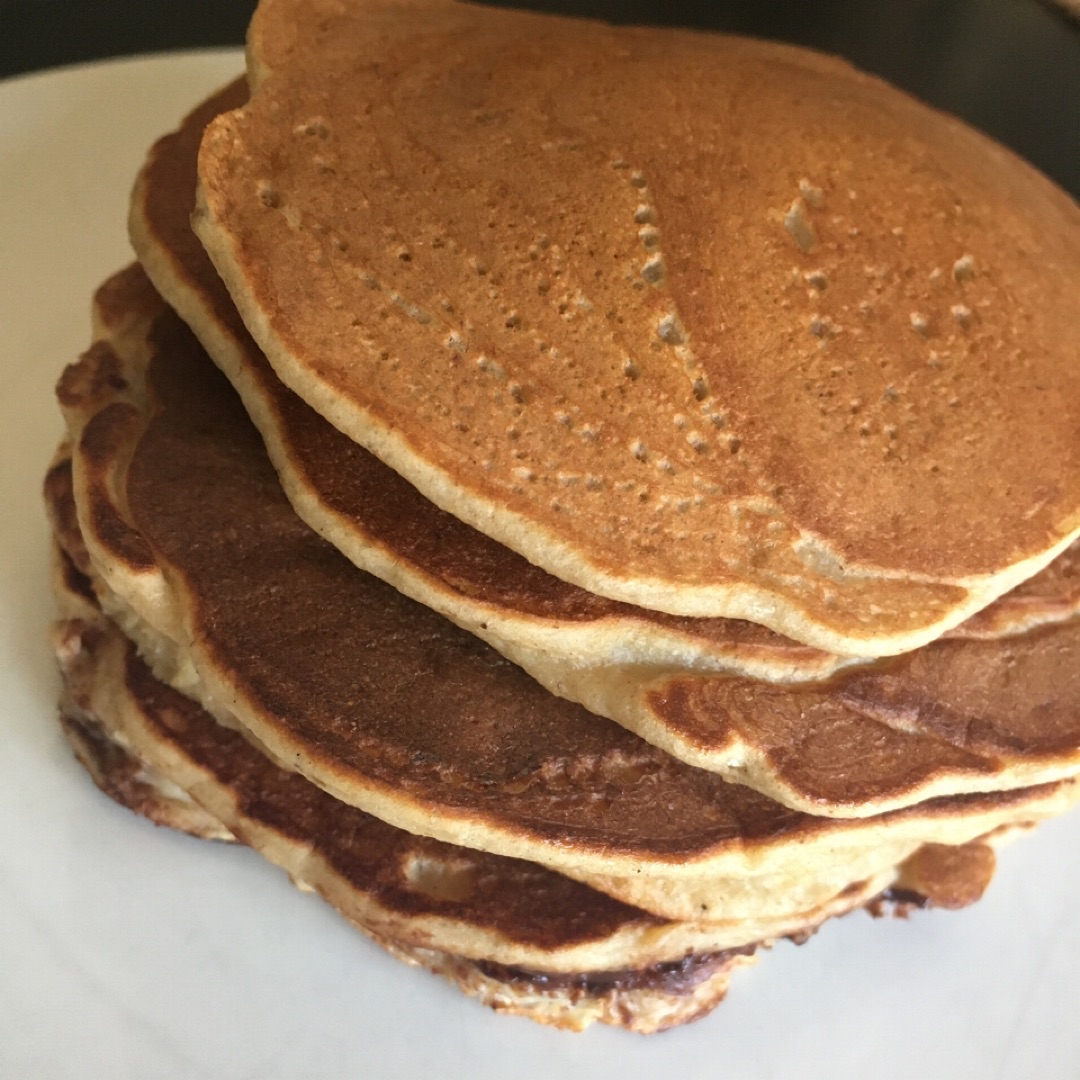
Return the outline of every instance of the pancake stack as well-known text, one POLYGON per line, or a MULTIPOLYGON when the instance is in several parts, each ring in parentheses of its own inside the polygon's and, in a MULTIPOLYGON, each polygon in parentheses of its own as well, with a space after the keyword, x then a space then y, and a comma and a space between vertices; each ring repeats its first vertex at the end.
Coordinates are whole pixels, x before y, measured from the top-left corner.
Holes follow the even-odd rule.
POLYGON ((433 0, 263 0, 249 33, 248 75, 202 105, 151 150, 132 195, 130 230, 138 261, 97 292, 94 343, 57 386, 69 432, 45 483, 54 528, 65 731, 99 786, 137 812, 196 835, 247 842, 396 955, 445 975, 492 1007, 578 1030, 596 1019, 647 1033, 700 1017, 724 996, 731 973, 781 937, 805 940, 825 919, 860 907, 963 906, 982 895, 1000 842, 1070 806, 1080 795, 1080 378, 1075 297, 1080 275, 1080 211, 1061 191, 997 145, 838 61, 790 47, 676 31, 621 28, 433 0))

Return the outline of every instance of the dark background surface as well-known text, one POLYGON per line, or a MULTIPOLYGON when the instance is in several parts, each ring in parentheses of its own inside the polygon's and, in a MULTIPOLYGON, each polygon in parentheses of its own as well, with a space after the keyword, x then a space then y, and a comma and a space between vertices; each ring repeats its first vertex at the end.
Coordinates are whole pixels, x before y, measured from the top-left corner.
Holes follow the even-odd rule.
MULTIPOLYGON (((797 42, 839 54, 967 120, 1011 146, 1080 198, 1080 24, 1058 9, 1037 0, 658 0, 524 0, 514 6, 595 16, 616 21, 664 23, 708 27, 797 42)), ((240 44, 255 0, 0 0, 0 77, 120 55, 240 44)))

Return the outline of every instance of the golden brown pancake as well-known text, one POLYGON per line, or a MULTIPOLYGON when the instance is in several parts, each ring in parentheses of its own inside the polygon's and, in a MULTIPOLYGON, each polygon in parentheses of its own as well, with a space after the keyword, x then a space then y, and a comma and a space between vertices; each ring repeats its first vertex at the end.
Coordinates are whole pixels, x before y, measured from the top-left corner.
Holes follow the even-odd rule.
MULTIPOLYGON (((155 681, 116 630, 99 617, 96 621, 64 620, 55 628, 67 692, 62 722, 76 754, 105 793, 151 820, 206 837, 231 837, 223 825, 176 786, 184 781, 233 822, 237 835, 289 872, 298 886, 319 891, 355 924, 396 955, 443 974, 495 1008, 578 1030, 597 1020, 647 1033, 703 1016, 723 998, 731 971, 753 960, 755 945, 705 951, 692 945, 708 936, 695 927, 667 924, 531 864, 487 856, 412 837, 331 799, 301 778, 276 768, 239 736, 223 728, 189 700, 155 681), (567 965, 598 959, 621 965, 613 969, 581 971, 567 965), (188 800, 183 807, 172 788, 188 800), (446 951, 464 946, 466 955, 446 951), (654 959, 669 952, 675 959, 654 959)), ((847 910, 874 896, 870 886, 853 888, 845 899, 847 910)))
MULTIPOLYGON (((206 837, 240 838, 287 871, 299 887, 316 891, 394 955, 438 972, 496 1009, 579 1030, 597 1020, 645 1033, 701 1017, 723 998, 731 972, 754 959, 757 946, 740 942, 755 929, 664 922, 533 864, 471 851, 408 835, 331 798, 300 776, 277 768, 239 735, 222 727, 192 702, 156 680, 94 603, 88 582, 66 555, 57 555, 54 587, 63 616, 52 634, 66 687, 61 721, 77 755, 103 792, 151 820, 206 837)), ((805 940, 826 916, 840 914, 868 902, 958 907, 978 900, 994 872, 994 850, 990 842, 954 848, 926 844, 901 867, 869 882, 856 882, 802 925, 770 925, 769 930, 805 940)), ((48 498, 55 511, 63 463, 51 473, 48 498)))
POLYGON ((853 656, 894 653, 924 644, 1043 567, 1080 532, 1080 327, 1074 315, 1080 272, 1080 211, 1069 197, 997 144, 841 62, 792 47, 678 31, 617 27, 435 0, 371 0, 350 4, 263 0, 249 31, 250 104, 211 123, 202 147, 196 228, 255 339, 282 380, 352 439, 371 450, 436 504, 557 576, 598 594, 675 614, 746 618, 816 647, 853 656))
MULTIPOLYGON (((706 713, 715 690, 705 671, 784 681, 825 677, 853 661, 802 646, 747 621, 666 616, 596 596, 552 576, 431 504, 394 472, 323 419, 279 381, 243 325, 230 298, 188 224, 194 200, 196 152, 203 128, 215 114, 246 101, 246 86, 237 81, 198 108, 176 133, 155 144, 132 199, 131 232, 142 264, 236 388, 263 438, 291 502, 303 519, 356 563, 488 641, 553 691, 617 721, 677 757, 812 812, 820 808, 773 768, 767 755, 784 753, 779 739, 799 740, 798 722, 784 722, 766 747, 721 718, 733 711, 720 705, 717 723, 687 718, 687 712, 706 713)), ((994 638, 1074 617, 1080 607, 1080 547, 1074 545, 1044 570, 947 635, 994 638)), ((759 691, 745 682, 737 692, 741 696, 759 691)), ((833 709, 851 724, 851 709, 833 709)), ((882 714, 872 704, 862 707, 874 717, 882 714)))
MULTIPOLYGON (((242 728, 277 761, 304 774, 335 796, 402 828, 441 840, 542 863, 664 917, 715 921, 786 916, 815 909, 849 885, 898 864, 926 842, 963 844, 1008 823, 1034 821, 1071 804, 1075 785, 1067 782, 1021 791, 943 798, 866 820, 837 821, 796 813, 743 786, 678 762, 616 726, 551 695, 482 642, 357 569, 295 518, 239 401, 180 321, 169 312, 156 321, 149 345, 145 409, 130 404, 128 386, 83 425, 76 450, 76 501, 103 602, 141 646, 158 674, 200 700, 221 720, 242 728)), ((879 760, 897 776, 915 776, 926 761, 890 760, 888 742, 873 727, 843 767, 844 740, 821 772, 827 782, 865 782, 862 762, 879 760)), ((938 749, 935 768, 960 760, 952 775, 1007 780, 1019 770, 1014 748, 1008 765, 949 746, 934 733, 901 742, 938 749)), ((1047 759, 1066 774, 1069 757, 1057 746, 1047 759)), ((1027 759, 1039 760, 1039 744, 1029 739, 1027 759)), ((101 350, 91 350, 82 363, 95 364, 101 350)))
MULTIPOLYGON (((469 851, 405 834, 333 799, 297 775, 279 770, 240 736, 221 727, 191 701, 157 682, 86 595, 86 581, 66 558, 60 558, 56 588, 65 617, 53 632, 66 688, 63 723, 77 754, 104 792, 154 821, 205 836, 233 836, 219 821, 185 794, 185 784, 245 841, 288 871, 299 886, 317 891, 394 955, 437 971, 496 1009, 579 1030, 598 1019, 644 1033, 702 1017, 723 998, 730 972, 754 958, 755 945, 716 945, 733 937, 729 928, 668 924, 532 864, 469 851), (177 793, 214 828, 176 811, 177 793), (614 965, 592 971, 574 968, 588 963, 614 965)), ((812 922, 790 932, 803 941, 827 915, 842 913, 873 899, 888 881, 905 890, 912 871, 906 866, 876 882, 855 883, 812 922)), ((971 894, 987 883, 994 867, 991 846, 969 845, 989 853, 988 873, 952 872, 947 890, 935 883, 937 898, 971 894)), ((971 863, 964 848, 954 853, 954 862, 971 863)))

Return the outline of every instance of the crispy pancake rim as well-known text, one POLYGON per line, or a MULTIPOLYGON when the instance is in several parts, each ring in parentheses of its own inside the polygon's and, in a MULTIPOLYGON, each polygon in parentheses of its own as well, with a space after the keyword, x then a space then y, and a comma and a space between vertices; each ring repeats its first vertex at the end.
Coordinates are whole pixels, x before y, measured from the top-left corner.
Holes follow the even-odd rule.
MULTIPOLYGON (((691 954, 674 963, 618 971, 557 973, 533 971, 516 966, 476 960, 435 949, 430 941, 422 945, 390 938, 357 921, 353 912, 354 924, 399 960, 440 974, 471 996, 500 1011, 580 1032, 596 1020, 648 1034, 702 1017, 723 999, 733 969, 754 961, 754 948, 707 954, 691 954)), ((56 638, 66 656, 61 660, 68 692, 60 721, 75 754, 99 787, 115 801, 154 821, 207 839, 232 835, 194 803, 182 807, 168 789, 173 786, 125 747, 126 733, 108 730, 73 699, 88 696, 84 677, 67 670, 75 640, 83 640, 88 630, 86 623, 66 621, 56 625, 56 638), (203 821, 191 816, 192 808, 203 814, 203 821)), ((305 878, 293 878, 303 888, 311 888, 305 878)))

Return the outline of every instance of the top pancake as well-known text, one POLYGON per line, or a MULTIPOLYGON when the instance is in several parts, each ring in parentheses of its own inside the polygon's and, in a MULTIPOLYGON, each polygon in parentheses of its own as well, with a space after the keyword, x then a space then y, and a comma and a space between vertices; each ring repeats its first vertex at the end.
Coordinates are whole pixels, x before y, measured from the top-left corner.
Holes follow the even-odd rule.
POLYGON ((1080 528, 1079 377, 1075 294, 1080 272, 1080 212, 1065 195, 1001 148, 845 65, 795 49, 672 31, 628 29, 436 2, 298 5, 272 0, 258 11, 249 39, 255 95, 249 106, 212 124, 201 153, 202 203, 196 226, 252 333, 283 380, 339 428, 382 458, 437 504, 558 576, 599 594, 679 614, 743 617, 832 652, 869 655, 915 648, 1044 566, 1080 528))

